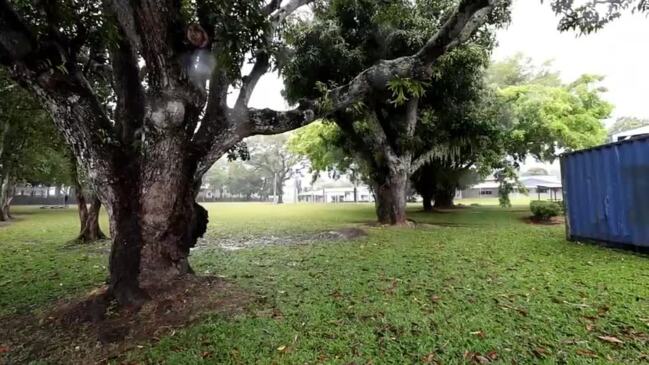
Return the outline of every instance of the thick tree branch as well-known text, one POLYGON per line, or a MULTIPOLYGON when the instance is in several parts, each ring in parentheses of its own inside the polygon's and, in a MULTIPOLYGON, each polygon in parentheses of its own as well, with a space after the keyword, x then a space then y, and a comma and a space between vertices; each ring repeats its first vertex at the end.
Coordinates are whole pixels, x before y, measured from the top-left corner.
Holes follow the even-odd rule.
POLYGON ((68 144, 74 148, 77 159, 83 162, 88 170, 107 168, 116 141, 113 134, 112 125, 92 88, 81 71, 73 68, 63 71, 56 67, 70 55, 65 54, 64 47, 52 40, 39 43, 29 29, 28 25, 23 22, 6 0, 0 0, 0 61, 9 67, 9 75, 22 86, 31 90, 49 111, 54 121, 62 132, 68 144))
POLYGON ((132 147, 135 138, 136 130, 142 127, 144 122, 145 108, 145 99, 144 90, 140 81, 137 55, 126 40, 123 37, 117 44, 115 48, 110 50, 111 61, 113 68, 113 88, 117 97, 117 103, 115 111, 115 120, 119 135, 123 144, 127 147, 132 147))
POLYGON ((278 134, 293 130, 309 124, 315 120, 315 115, 312 108, 309 104, 301 104, 298 108, 287 111, 277 111, 269 109, 249 109, 246 118, 247 119, 243 126, 241 135, 245 137, 255 135, 267 135, 278 134))
MULTIPOLYGON (((270 65, 270 57, 266 51, 259 50, 256 57, 256 61, 249 75, 244 77, 242 86, 236 104, 235 109, 241 110, 247 106, 257 84, 261 77, 268 72, 270 65)), ((280 7, 282 0, 272 0, 262 11, 269 16, 270 28, 266 35, 266 43, 269 45, 276 30, 285 19, 300 8, 315 1, 316 0, 291 0, 283 6, 280 7)))
POLYGON ((24 61, 27 56, 34 53, 38 46, 36 38, 29 28, 15 12, 9 4, 7 0, 0 0, 0 62, 6 65, 10 65, 16 62, 24 61))
POLYGON ((280 0, 271 0, 262 10, 263 14, 267 16, 269 16, 274 12, 279 9, 280 6, 282 1, 280 0))
POLYGON ((270 66, 270 61, 267 53, 263 52, 258 55, 255 63, 249 75, 243 78, 241 88, 235 105, 235 109, 242 110, 247 107, 255 88, 261 77, 267 73, 270 66))
POLYGON ((328 97, 333 109, 322 111, 328 114, 348 108, 358 101, 363 101, 370 93, 386 91, 389 80, 397 78, 425 79, 429 77, 429 68, 437 59, 469 38, 485 21, 488 13, 503 0, 464 0, 438 32, 430 38, 428 42, 415 55, 391 60, 382 61, 362 72, 347 84, 330 91, 328 97))
MULTIPOLYGON (((210 101, 203 123, 197 134, 197 148, 205 157, 200 158, 202 165, 206 165, 216 153, 216 144, 212 142, 217 133, 226 134, 222 139, 234 140, 253 135, 282 133, 308 124, 318 118, 331 116, 367 99, 370 94, 386 92, 389 81, 397 77, 406 78, 423 79, 429 77, 429 68, 440 56, 459 44, 474 32, 484 21, 483 15, 489 12, 495 4, 503 0, 464 0, 445 24, 418 53, 412 56, 383 61, 362 72, 346 85, 331 90, 327 96, 327 109, 317 108, 314 101, 303 102, 299 108, 284 113, 268 109, 247 109, 241 107, 247 103, 258 80, 266 71, 263 62, 253 67, 253 72, 248 76, 247 84, 237 103, 238 107, 232 111, 226 121, 214 122, 222 114, 223 98, 217 98, 220 113, 210 111, 218 104, 210 101)), ((280 23, 298 8, 313 1, 307 0, 292 0, 271 14, 271 22, 276 25, 280 23)))
POLYGON ((501 0, 463 0, 454 13, 434 36, 429 39, 425 46, 421 48, 415 56, 424 65, 429 65, 435 61, 449 50, 469 39, 478 28, 484 24, 486 17, 493 8, 501 0))
MULTIPOLYGON (((309 4, 314 2, 316 0, 289 0, 285 5, 271 13, 270 18, 271 22, 276 25, 281 23, 289 16, 301 7, 309 4)), ((269 6, 276 1, 273 0, 269 6)), ((281 0, 276 2, 281 3, 281 0)))
POLYGON ((181 46, 185 31, 179 19, 180 2, 172 0, 142 0, 138 1, 112 0, 113 9, 117 19, 132 48, 138 51, 145 60, 151 88, 156 89, 176 86, 180 72, 177 57, 181 50, 181 46))

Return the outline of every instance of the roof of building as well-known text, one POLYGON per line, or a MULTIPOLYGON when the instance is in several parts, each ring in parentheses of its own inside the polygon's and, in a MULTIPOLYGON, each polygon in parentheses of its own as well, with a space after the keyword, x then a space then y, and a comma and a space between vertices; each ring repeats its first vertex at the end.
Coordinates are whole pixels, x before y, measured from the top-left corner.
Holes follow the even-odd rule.
MULTIPOLYGON (((519 180, 526 188, 530 189, 540 187, 538 186, 549 188, 561 188, 562 186, 561 180, 557 177, 552 175, 538 175, 534 176, 530 176, 520 177, 519 180)), ((493 179, 471 186, 470 189, 497 189, 500 184, 493 179)))
POLYGON ((527 176, 519 178, 519 181, 527 188, 535 188, 539 186, 548 187, 555 187, 557 188, 562 186, 561 180, 557 177, 550 175, 540 175, 536 176, 527 176))
POLYGON ((612 141, 615 142, 619 141, 621 137, 622 138, 625 139, 629 137, 638 136, 642 135, 649 134, 649 126, 645 126, 621 132, 612 135, 612 141))

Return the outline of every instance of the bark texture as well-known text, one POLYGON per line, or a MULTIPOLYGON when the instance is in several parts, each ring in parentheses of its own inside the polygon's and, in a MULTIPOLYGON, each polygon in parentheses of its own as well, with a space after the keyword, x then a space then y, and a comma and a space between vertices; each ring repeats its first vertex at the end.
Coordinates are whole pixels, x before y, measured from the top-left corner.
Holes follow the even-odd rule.
POLYGON ((86 222, 88 218, 88 209, 86 200, 82 190, 81 186, 77 183, 74 189, 75 191, 75 196, 77 201, 78 211, 80 226, 80 232, 79 236, 81 236, 85 229, 86 222))
POLYGON ((12 198, 12 194, 13 186, 11 178, 8 175, 0 179, 0 221, 9 221, 12 217, 10 211, 10 207, 12 198))
POLYGON ((380 224, 391 225, 407 225, 406 209, 408 182, 408 176, 406 172, 390 176, 381 184, 376 184, 374 188, 375 192, 375 205, 377 217, 380 224))

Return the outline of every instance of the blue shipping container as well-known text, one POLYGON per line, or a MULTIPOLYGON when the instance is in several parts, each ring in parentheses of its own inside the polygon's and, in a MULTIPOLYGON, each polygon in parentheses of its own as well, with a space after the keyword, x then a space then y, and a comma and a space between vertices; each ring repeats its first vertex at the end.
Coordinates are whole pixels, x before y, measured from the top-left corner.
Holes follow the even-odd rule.
POLYGON ((616 245, 636 247, 644 251, 649 248, 649 136, 636 139, 615 143, 562 155, 561 162, 567 234, 569 240, 593 240, 616 245))

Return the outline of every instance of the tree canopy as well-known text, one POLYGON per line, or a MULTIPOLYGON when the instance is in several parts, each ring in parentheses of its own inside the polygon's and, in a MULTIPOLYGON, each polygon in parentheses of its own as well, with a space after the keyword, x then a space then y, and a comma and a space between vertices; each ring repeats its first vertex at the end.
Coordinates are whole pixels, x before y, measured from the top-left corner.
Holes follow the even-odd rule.
MULTIPOLYGON (((452 154, 460 144, 461 129, 470 129, 467 116, 477 110, 470 105, 481 97, 483 83, 481 72, 487 65, 493 42, 492 28, 484 26, 470 38, 468 43, 457 47, 440 57, 430 71, 431 78, 424 82, 408 77, 393 76, 385 79, 388 89, 345 110, 329 115, 325 123, 334 123, 335 127, 324 124, 310 128, 299 136, 307 141, 294 142, 294 147, 311 156, 314 169, 346 170, 354 166, 374 188, 376 194, 385 198, 376 198, 378 219, 386 223, 404 223, 405 193, 408 177, 431 159, 452 154), (307 140, 317 135, 321 137, 319 145, 307 140)), ((316 12, 314 21, 297 22, 289 31, 289 45, 293 47, 296 56, 282 68, 289 100, 297 100, 304 97, 319 98, 326 109, 331 102, 327 89, 349 82, 357 72, 383 59, 403 57, 422 47, 430 36, 442 27, 456 1, 426 1, 418 2, 400 1, 389 3, 373 0, 357 1, 333 1, 331 6, 316 12)), ((502 3, 489 14, 488 23, 495 27, 508 20, 507 3, 502 3)))
POLYGON ((568 151, 590 147, 603 143, 607 135, 602 121, 609 117, 613 106, 601 98, 601 93, 606 90, 597 85, 603 78, 598 76, 584 75, 573 83, 556 87, 534 84, 507 87, 500 90, 501 97, 510 105, 514 125, 510 132, 508 151, 519 159, 529 154, 540 160, 551 161, 562 151, 568 151))
POLYGON ((612 137, 614 135, 623 132, 631 130, 649 125, 649 119, 645 119, 636 117, 619 117, 615 122, 608 130, 608 135, 612 137))
POLYGON ((508 121, 509 127, 502 140, 502 155, 500 161, 492 158, 492 166, 497 170, 495 174, 500 184, 499 195, 502 206, 509 206, 509 193, 523 188, 517 181, 517 168, 529 155, 541 161, 553 161, 560 153, 599 145, 605 141, 606 133, 603 121, 610 116, 613 106, 601 97, 606 89, 600 86, 603 76, 584 75, 572 83, 566 84, 560 82, 557 74, 547 70, 547 63, 539 70, 522 56, 515 57, 493 65, 489 72, 489 79, 497 89, 501 99, 508 109, 502 117, 508 121), (518 80, 519 84, 508 82, 498 85, 494 80, 518 80))
POLYGON ((619 18, 626 12, 649 12, 649 0, 587 0, 583 1, 565 0, 553 0, 551 4, 553 11, 560 16, 560 20, 558 28, 563 31, 572 30, 579 30, 581 33, 588 34, 599 30, 609 23, 619 18))
POLYGON ((5 72, 0 69, 0 204, 1 208, 0 219, 5 220, 9 218, 9 209, 11 190, 16 183, 44 184, 48 186, 66 184, 70 183, 70 172, 73 167, 69 162, 68 151, 59 134, 55 129, 51 119, 34 98, 9 79, 5 72))

